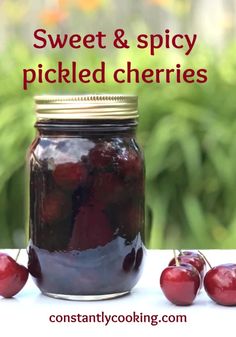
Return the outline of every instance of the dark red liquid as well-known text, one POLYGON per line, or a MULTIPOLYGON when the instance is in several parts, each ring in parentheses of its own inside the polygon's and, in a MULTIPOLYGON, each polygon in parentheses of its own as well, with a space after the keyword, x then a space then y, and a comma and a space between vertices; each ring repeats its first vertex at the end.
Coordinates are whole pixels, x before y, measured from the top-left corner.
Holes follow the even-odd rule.
POLYGON ((103 136, 93 135, 89 138, 74 136, 43 135, 33 143, 30 155, 30 168, 31 172, 30 185, 30 224, 29 269, 41 290, 47 293, 75 295, 99 295, 125 292, 130 290, 137 282, 140 276, 143 254, 144 196, 144 173, 142 156, 133 138, 126 136, 120 138, 109 135, 103 136))

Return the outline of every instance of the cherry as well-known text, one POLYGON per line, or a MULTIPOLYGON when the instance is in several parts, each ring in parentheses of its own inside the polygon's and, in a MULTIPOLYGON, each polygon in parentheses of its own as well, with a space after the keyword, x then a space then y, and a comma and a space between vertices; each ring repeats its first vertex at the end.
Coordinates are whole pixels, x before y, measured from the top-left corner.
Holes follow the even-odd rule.
POLYGON ((135 250, 136 249, 132 248, 131 252, 126 255, 123 262, 123 270, 126 272, 130 272, 133 267, 134 267, 135 259, 135 250))
POLYGON ((53 172, 53 177, 57 185, 62 188, 66 190, 73 190, 77 188, 78 186, 82 185, 86 182, 87 174, 87 170, 83 163, 65 163, 63 164, 58 164, 55 168, 53 172))
POLYGON ((135 254, 135 250, 133 247, 132 249, 125 257, 123 263, 123 270, 126 272, 130 272, 133 268, 133 270, 137 271, 141 265, 143 258, 143 249, 144 248, 140 247, 135 254))
POLYGON ((138 175, 142 168, 142 163, 140 157, 138 153, 132 149, 124 149, 121 154, 117 157, 118 169, 120 174, 127 177, 132 177, 138 175))
POLYGON ((74 229, 72 235, 69 245, 69 249, 76 249, 85 250, 91 248, 96 248, 99 246, 104 246, 113 239, 113 231, 109 224, 108 218, 107 217, 102 206, 97 204, 96 206, 92 207, 88 205, 81 207, 75 221, 74 229))
POLYGON ((14 296, 19 292, 20 292, 26 283, 28 278, 28 270, 24 266, 19 264, 12 258, 8 255, 4 253, 0 253, 0 296, 2 296, 6 298, 9 298, 14 296))
POLYGON ((113 164, 113 160, 116 156, 116 152, 113 146, 108 142, 104 142, 102 143, 98 143, 94 148, 90 150, 89 157, 89 161, 91 165, 95 168, 102 169, 106 168, 112 165, 113 164))
POLYGON ((42 204, 41 212, 42 216, 42 220, 46 223, 52 223, 59 220, 64 219, 67 217, 71 209, 71 202, 69 198, 63 193, 59 191, 54 191, 56 192, 52 192, 44 197, 42 204))
POLYGON ((143 250, 143 248, 141 247, 137 250, 135 264, 134 269, 137 270, 138 270, 141 265, 143 258, 143 253, 144 255, 143 250))
POLYGON ((135 205, 130 205, 129 209, 127 210, 126 208, 127 213, 126 214, 126 222, 124 228, 124 232, 126 235, 127 239, 133 239, 140 231, 142 227, 142 216, 141 212, 143 211, 139 207, 135 207, 135 205))
POLYGON ((189 264, 182 264, 174 266, 169 266, 163 270, 160 279, 160 285, 163 292, 167 299, 172 303, 176 305, 191 305, 193 302, 198 292, 200 285, 200 275, 196 268, 189 264))
POLYGON ((41 268, 39 260, 36 252, 34 248, 30 246, 29 245, 28 256, 28 269, 30 274, 34 277, 40 279, 42 278, 41 268))
MULTIPOLYGON (((198 271, 201 277, 201 286, 202 288, 203 278, 205 273, 206 265, 205 261, 201 255, 195 252, 191 251, 184 251, 182 252, 181 252, 177 258, 177 259, 181 264, 184 263, 190 264, 194 266, 198 271)), ((174 257, 169 263, 169 266, 174 265, 176 265, 176 262, 174 257)))
POLYGON ((210 298, 217 303, 221 305, 230 306, 236 306, 236 264, 223 264, 212 268, 206 273, 204 280, 204 286, 205 290, 210 298))
POLYGON ((95 200, 106 202, 112 202, 116 201, 121 197, 123 196, 123 186, 118 176, 113 173, 109 172, 98 172, 94 177, 94 181, 91 190, 91 198, 95 200))

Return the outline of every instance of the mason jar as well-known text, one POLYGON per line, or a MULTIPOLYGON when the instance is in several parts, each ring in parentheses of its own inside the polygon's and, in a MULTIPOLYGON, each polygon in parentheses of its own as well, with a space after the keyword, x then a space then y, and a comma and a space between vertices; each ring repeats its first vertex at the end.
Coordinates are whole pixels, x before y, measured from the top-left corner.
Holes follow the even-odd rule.
POLYGON ((144 169, 143 155, 135 139, 138 115, 136 96, 122 95, 79 95, 75 96, 36 96, 36 125, 37 135, 30 148, 28 157, 30 176, 30 239, 28 248, 29 260, 29 270, 43 294, 57 298, 85 300, 108 299, 129 293, 140 277, 144 252, 144 169))

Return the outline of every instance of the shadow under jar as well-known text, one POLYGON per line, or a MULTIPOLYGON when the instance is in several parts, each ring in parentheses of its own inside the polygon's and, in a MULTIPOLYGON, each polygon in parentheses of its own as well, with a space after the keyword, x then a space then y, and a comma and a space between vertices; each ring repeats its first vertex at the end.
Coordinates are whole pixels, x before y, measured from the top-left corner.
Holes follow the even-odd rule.
POLYGON ((112 298, 126 294, 134 287, 140 277, 144 252, 143 236, 144 230, 144 167, 142 154, 135 140, 135 132, 138 117, 136 96, 114 95, 82 95, 78 96, 40 96, 36 97, 37 135, 30 148, 29 155, 30 179, 30 238, 28 250, 29 254, 29 270, 43 294, 57 298, 85 300, 112 298))

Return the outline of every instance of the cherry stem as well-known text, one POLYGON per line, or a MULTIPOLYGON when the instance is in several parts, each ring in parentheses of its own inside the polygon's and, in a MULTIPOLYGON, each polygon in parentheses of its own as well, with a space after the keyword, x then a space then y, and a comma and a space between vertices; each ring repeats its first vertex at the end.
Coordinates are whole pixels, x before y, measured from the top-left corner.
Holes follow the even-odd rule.
POLYGON ((19 249, 16 256, 15 261, 17 262, 18 259, 21 251, 21 249, 19 249))
POLYGON ((203 253, 199 250, 198 251, 198 252, 203 258, 208 265, 211 270, 212 268, 212 266, 209 261, 203 253))
POLYGON ((174 249, 173 248, 174 257, 176 266, 180 266, 180 264, 176 254, 176 250, 174 249))
POLYGON ((178 248, 179 254, 179 255, 183 255, 183 254, 182 250, 179 250, 178 248))

